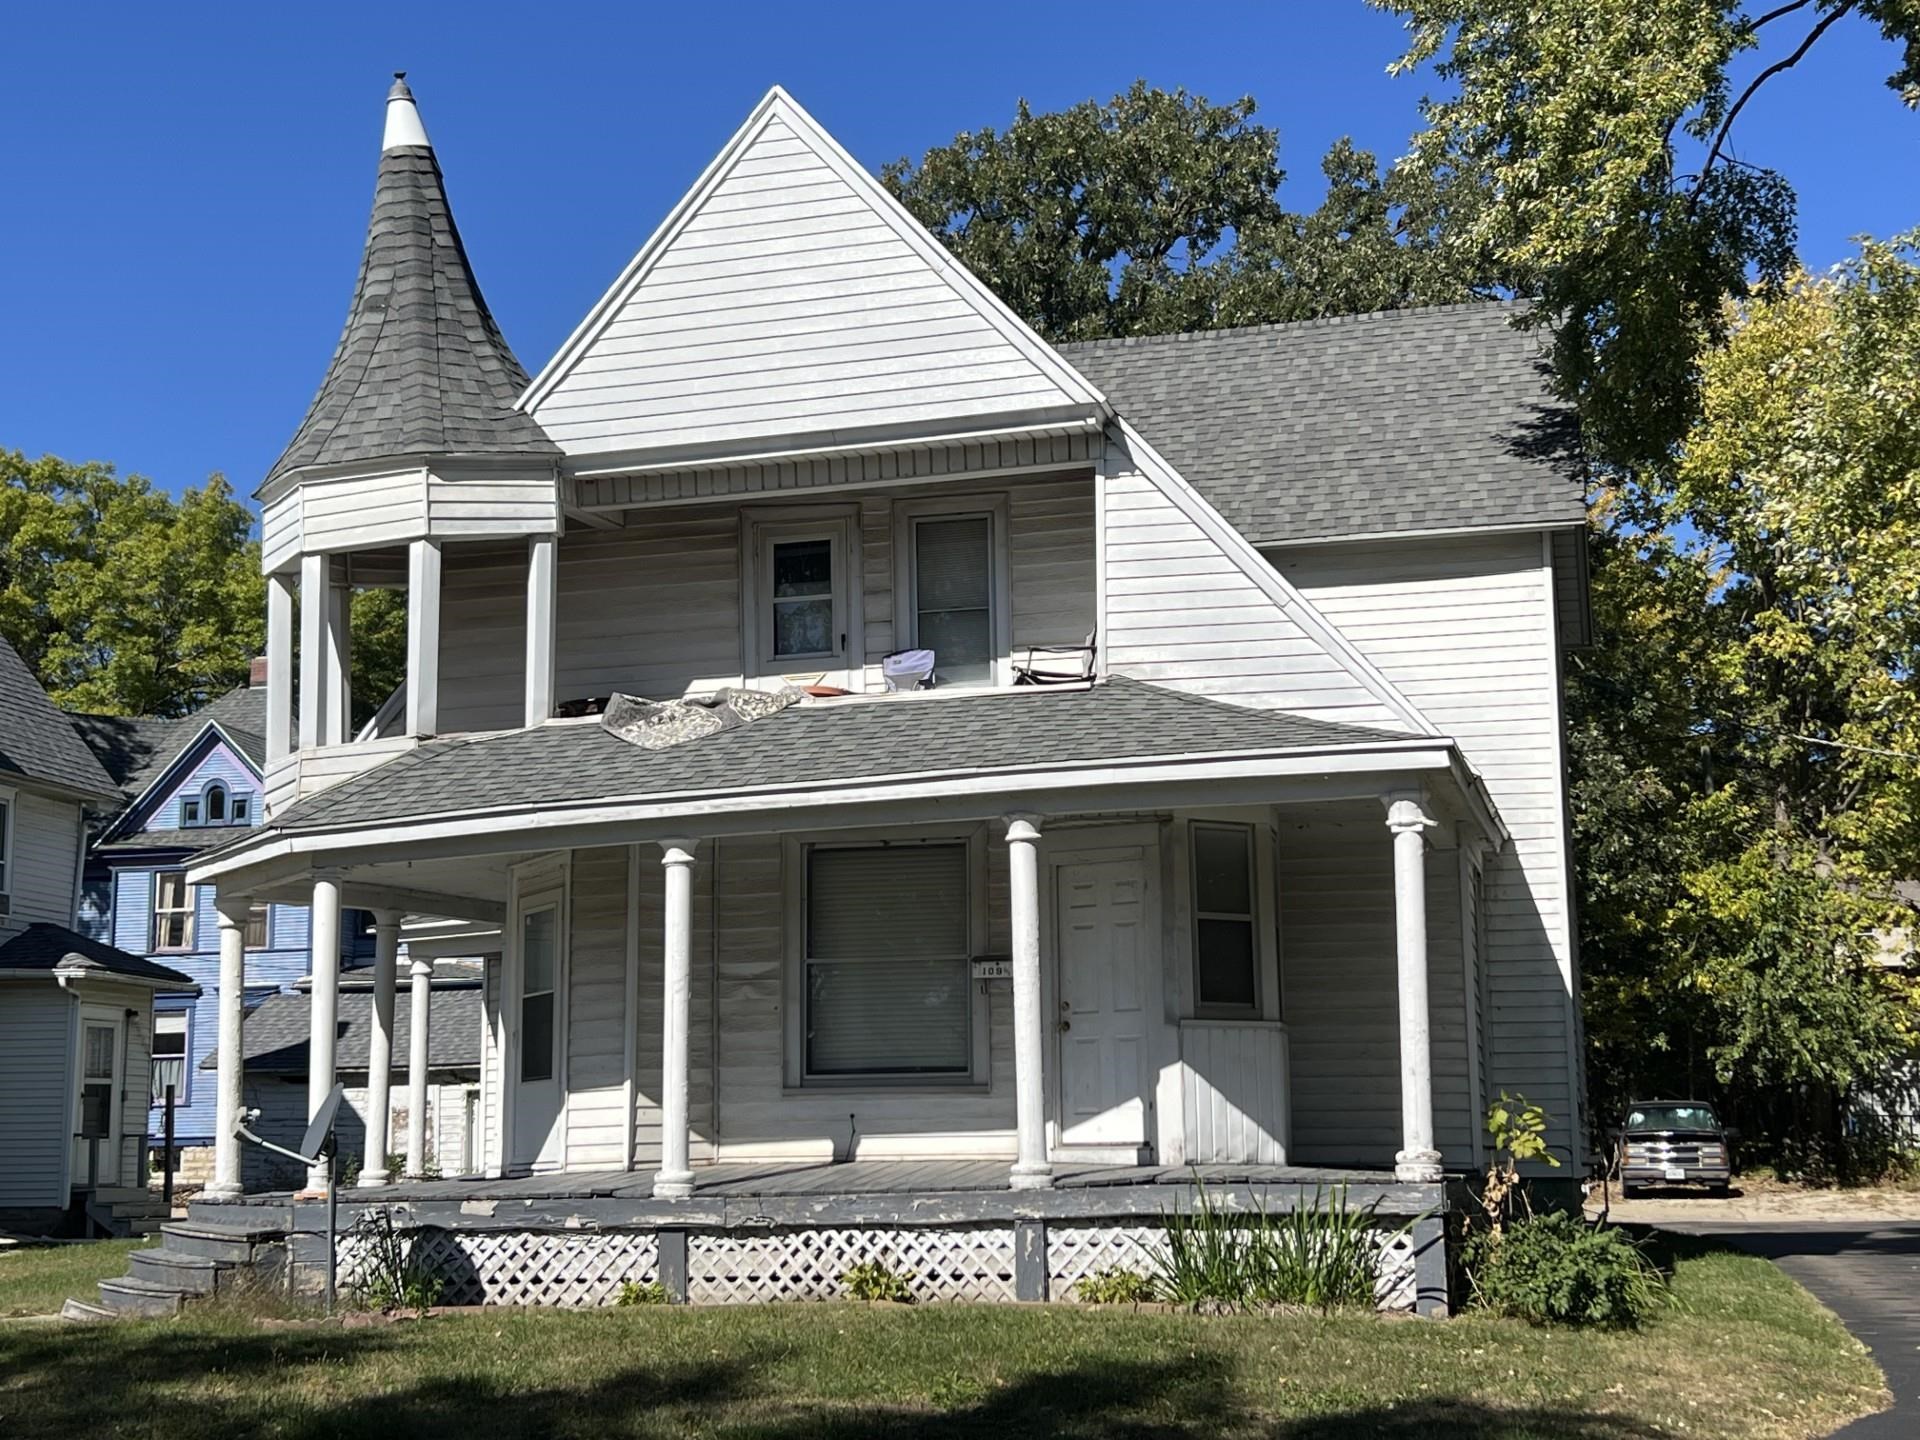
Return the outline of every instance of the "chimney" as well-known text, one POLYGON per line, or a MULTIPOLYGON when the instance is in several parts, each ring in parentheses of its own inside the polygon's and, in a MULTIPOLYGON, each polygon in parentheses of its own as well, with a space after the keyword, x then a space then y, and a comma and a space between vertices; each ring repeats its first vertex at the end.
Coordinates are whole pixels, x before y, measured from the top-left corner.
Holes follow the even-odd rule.
POLYGON ((265 655, 253 657, 250 662, 248 681, 248 688, 258 688, 267 684, 269 660, 265 655))

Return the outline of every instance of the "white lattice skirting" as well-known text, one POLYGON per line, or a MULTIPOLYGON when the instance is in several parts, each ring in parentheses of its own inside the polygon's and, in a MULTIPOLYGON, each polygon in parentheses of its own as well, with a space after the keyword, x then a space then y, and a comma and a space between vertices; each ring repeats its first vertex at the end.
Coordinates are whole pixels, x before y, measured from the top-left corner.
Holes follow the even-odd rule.
MULTIPOLYGON (((1119 1269, 1149 1276, 1155 1269, 1153 1257, 1165 1240, 1161 1226, 1121 1226, 1086 1224, 1052 1224, 1048 1233, 1049 1292, 1056 1300, 1079 1300, 1078 1283, 1103 1271, 1119 1269)), ((1416 1299, 1414 1248, 1409 1232, 1374 1231, 1379 1248, 1376 1264, 1375 1302, 1381 1310, 1412 1310, 1416 1299)))
POLYGON ((928 1228, 815 1228, 719 1233, 694 1232, 688 1236, 688 1299, 694 1303, 817 1300, 846 1298, 841 1278, 852 1265, 877 1261, 906 1276, 916 1301, 1001 1301, 1015 1298, 1013 1228, 988 1226, 928 1228))
MULTIPOLYGON (((571 1234, 506 1231, 451 1231, 427 1228, 410 1233, 417 1259, 442 1280, 441 1304, 593 1307, 615 1303, 625 1283, 644 1285, 657 1279, 658 1241, 652 1232, 586 1232, 571 1234)), ((362 1282, 366 1248, 358 1236, 345 1236, 340 1243, 339 1271, 343 1287, 354 1288, 362 1282)))

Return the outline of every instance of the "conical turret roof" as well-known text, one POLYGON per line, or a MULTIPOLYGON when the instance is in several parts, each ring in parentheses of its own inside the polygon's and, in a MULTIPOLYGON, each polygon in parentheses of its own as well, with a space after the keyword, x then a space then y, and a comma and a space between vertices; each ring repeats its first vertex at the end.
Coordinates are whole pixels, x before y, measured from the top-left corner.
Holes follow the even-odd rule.
POLYGON ((489 312, 454 223, 441 174, 403 73, 388 96, 387 121, 367 242, 347 322, 322 385, 296 434, 268 475, 268 482, 303 467, 404 456, 431 455, 557 455, 559 451, 534 420, 512 407, 529 380, 489 312))

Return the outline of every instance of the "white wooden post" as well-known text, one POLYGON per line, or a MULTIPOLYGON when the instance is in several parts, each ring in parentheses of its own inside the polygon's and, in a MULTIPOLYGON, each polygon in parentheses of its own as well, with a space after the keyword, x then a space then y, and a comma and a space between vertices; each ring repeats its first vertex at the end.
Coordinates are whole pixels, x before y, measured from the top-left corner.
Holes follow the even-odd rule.
POLYGON ((530 727, 541 724, 553 714, 555 688, 556 539, 552 536, 535 536, 530 539, 527 590, 525 680, 525 724, 530 727))
POLYGON ((1036 815, 1008 816, 1012 978, 1015 1043, 1016 1156, 1010 1179, 1011 1189, 1049 1189, 1053 1182, 1046 1151, 1044 1104, 1044 1041, 1040 966, 1038 828, 1036 815))
POLYGON ((305 555, 301 558, 300 609, 299 746, 304 750, 324 743, 328 705, 328 621, 330 602, 329 559, 326 555, 305 555))
POLYGON ((662 841, 664 875, 664 924, 663 947, 664 986, 661 1107, 661 1165, 654 1178, 652 1194, 660 1198, 684 1198, 693 1194, 689 1130, 689 1050, 692 902, 692 868, 697 841, 687 839, 662 841))
POLYGON ((327 592, 326 632, 328 684, 323 744, 343 744, 351 739, 350 628, 351 588, 343 585, 330 585, 327 592))
POLYGON ((422 1178, 427 1164, 428 1089, 430 1052, 430 1019, 432 962, 422 958, 412 958, 410 966, 410 982, 409 1122, 406 1167, 409 1178, 422 1178))
POLYGON ((218 893, 215 900, 219 931, 219 986, 217 1002, 217 1070, 214 1175, 204 1192, 206 1198, 232 1198, 243 1193, 240 1143, 234 1132, 244 1106, 244 950, 245 928, 250 907, 250 897, 218 893))
MULTIPOLYGON (((313 878, 310 917, 310 971, 311 975, 308 1120, 315 1118, 335 1084, 335 1066, 341 914, 340 883, 336 872, 317 872, 313 878)), ((327 1167, 323 1162, 310 1168, 308 1187, 314 1192, 324 1191, 327 1180, 327 1167)))
POLYGON ((373 972, 373 1022, 369 1037, 369 1058, 365 1148, 359 1182, 363 1186, 385 1185, 391 1179, 386 1160, 390 1149, 391 1079, 396 980, 396 963, 402 914, 396 910, 374 911, 376 945, 373 972))
POLYGON ((1393 838, 1396 939, 1403 1145, 1395 1158, 1395 1178, 1405 1182, 1432 1182, 1442 1179, 1441 1157, 1434 1144, 1426 909, 1425 830, 1435 825, 1417 794, 1395 793, 1383 797, 1393 838))
POLYGON ((284 572, 267 576, 267 663, 266 758, 269 768, 287 755, 292 743, 293 649, 294 598, 292 577, 284 572))
POLYGON ((438 728, 439 663, 442 554, 439 541, 419 538, 409 544, 409 564, 406 693, 407 733, 414 736, 433 735, 438 728))

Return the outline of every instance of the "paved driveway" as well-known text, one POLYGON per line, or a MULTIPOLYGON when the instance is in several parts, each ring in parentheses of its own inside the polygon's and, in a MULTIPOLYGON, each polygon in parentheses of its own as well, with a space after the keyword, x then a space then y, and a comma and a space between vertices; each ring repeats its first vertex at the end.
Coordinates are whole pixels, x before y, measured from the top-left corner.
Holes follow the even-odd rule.
POLYGON ((1871 1351, 1886 1374, 1894 1399, 1893 1409, 1855 1422, 1836 1433, 1845 1440, 1913 1440, 1920 1435, 1920 1221, 1725 1223, 1673 1221, 1666 1228, 1722 1238, 1767 1257, 1820 1298, 1871 1351))

